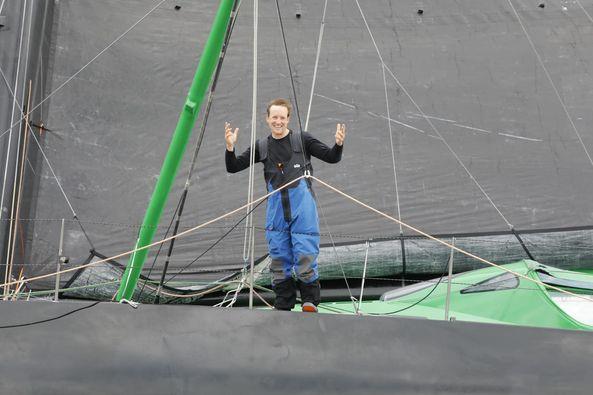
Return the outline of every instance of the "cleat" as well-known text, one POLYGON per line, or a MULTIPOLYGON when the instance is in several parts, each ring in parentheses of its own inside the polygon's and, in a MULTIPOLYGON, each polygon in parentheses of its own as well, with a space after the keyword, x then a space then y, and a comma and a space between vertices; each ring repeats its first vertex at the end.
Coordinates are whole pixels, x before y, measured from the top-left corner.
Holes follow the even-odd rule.
POLYGON ((317 307, 312 303, 310 302, 304 302, 302 306, 302 311, 304 312, 308 312, 317 313, 318 311, 317 307))

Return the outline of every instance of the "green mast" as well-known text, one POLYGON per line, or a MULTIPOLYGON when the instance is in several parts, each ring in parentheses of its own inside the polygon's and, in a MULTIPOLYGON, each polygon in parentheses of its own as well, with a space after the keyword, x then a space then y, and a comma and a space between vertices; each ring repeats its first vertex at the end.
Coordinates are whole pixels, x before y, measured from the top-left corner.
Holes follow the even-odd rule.
MULTIPOLYGON (((235 0, 221 0, 207 41, 186 100, 175 130, 150 202, 146 212, 136 245, 136 249, 149 245, 152 241, 180 163, 182 159, 205 93, 209 85, 221 51, 226 31, 230 20, 232 8, 235 0)), ((138 280, 148 252, 148 247, 132 254, 122 278, 117 297, 117 301, 132 298, 138 280)))

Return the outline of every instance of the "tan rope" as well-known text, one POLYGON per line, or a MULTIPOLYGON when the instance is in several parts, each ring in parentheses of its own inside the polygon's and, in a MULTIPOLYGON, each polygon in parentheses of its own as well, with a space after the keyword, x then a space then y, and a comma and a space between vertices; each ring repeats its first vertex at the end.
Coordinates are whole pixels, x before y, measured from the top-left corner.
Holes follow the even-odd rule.
POLYGON ((311 175, 310 177, 325 187, 370 210, 407 228, 429 239, 437 242, 463 254, 491 266, 495 267, 544 287, 552 289, 562 293, 592 302, 593 300, 587 297, 576 294, 554 286, 547 284, 511 270, 468 252, 445 241, 437 238, 399 220, 370 206, 338 189, 311 175))
MULTIPOLYGON (((27 283, 61 274, 70 272, 102 263, 135 253, 135 252, 155 246, 186 235, 230 216, 236 213, 260 202, 277 193, 304 178, 305 176, 303 175, 275 190, 253 201, 213 219, 170 237, 154 242, 151 244, 125 252, 103 259, 85 264, 39 276, 29 278, 24 281, 27 283)), ((7 282, 0 285, 0 288, 5 288, 20 282, 17 280, 15 281, 7 282)))
POLYGON ((259 293, 254 290, 251 291, 265 304, 270 308, 274 309, 274 307, 265 300, 259 293))

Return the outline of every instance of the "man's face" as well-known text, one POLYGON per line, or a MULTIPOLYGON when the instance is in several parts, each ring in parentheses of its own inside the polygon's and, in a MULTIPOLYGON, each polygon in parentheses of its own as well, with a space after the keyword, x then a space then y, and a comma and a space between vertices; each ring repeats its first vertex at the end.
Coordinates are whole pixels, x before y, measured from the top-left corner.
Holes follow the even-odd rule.
POLYGON ((273 137, 280 138, 284 137, 288 132, 287 128, 289 121, 288 110, 286 107, 278 105, 272 105, 269 110, 269 114, 266 119, 268 125, 272 133, 273 137))

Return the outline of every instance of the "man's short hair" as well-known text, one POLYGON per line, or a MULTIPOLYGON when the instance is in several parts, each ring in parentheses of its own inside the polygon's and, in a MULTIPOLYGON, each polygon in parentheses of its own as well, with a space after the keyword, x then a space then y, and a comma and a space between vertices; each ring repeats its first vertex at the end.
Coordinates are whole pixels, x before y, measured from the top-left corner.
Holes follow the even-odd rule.
POLYGON ((292 106, 289 100, 282 98, 278 98, 269 102, 269 103, 267 107, 267 115, 269 118, 270 112, 270 111, 271 106, 283 106, 287 108, 288 112, 287 116, 290 116, 292 111, 292 106))

